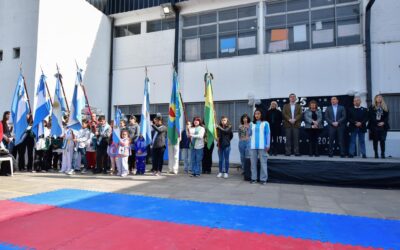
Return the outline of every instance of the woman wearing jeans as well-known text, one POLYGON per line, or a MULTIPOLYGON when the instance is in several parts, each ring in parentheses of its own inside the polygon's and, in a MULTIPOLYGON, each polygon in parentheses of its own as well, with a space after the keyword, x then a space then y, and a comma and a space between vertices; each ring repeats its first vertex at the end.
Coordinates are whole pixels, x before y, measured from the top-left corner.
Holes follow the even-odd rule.
POLYGON ((230 143, 231 139, 233 138, 232 127, 229 122, 227 117, 223 116, 222 117, 220 123, 217 127, 218 140, 218 144, 219 166, 219 174, 216 176, 219 178, 224 177, 225 179, 228 178, 229 166, 230 143))
POLYGON ((249 144, 250 121, 251 121, 250 117, 246 114, 243 114, 240 120, 241 125, 239 127, 239 148, 241 163, 242 170, 244 171, 245 162, 246 158, 246 151, 248 150, 249 144))
POLYGON ((269 150, 270 146, 270 131, 269 122, 263 121, 262 114, 260 110, 256 110, 254 113, 254 117, 253 122, 250 127, 250 145, 251 167, 251 184, 256 183, 257 179, 257 166, 258 158, 260 158, 261 165, 260 180, 263 185, 265 185, 267 181, 268 177, 267 162, 267 154, 269 150))
POLYGON ((201 126, 200 127, 201 121, 202 120, 198 117, 194 117, 193 122, 193 126, 190 128, 188 128, 189 133, 189 137, 191 141, 191 157, 192 173, 191 177, 199 177, 200 175, 200 168, 203 156, 204 140, 205 129, 201 126))

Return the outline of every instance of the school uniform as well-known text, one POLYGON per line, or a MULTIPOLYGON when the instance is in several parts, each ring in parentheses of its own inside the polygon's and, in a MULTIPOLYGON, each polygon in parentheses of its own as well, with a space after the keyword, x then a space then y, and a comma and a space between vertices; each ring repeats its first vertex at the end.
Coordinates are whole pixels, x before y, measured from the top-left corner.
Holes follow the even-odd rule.
POLYGON ((75 145, 74 141, 74 134, 72 130, 73 129, 67 128, 65 129, 64 130, 64 134, 62 150, 62 167, 60 172, 70 174, 72 173, 73 157, 75 145))
POLYGON ((76 170, 80 170, 81 164, 83 164, 85 169, 87 169, 87 165, 86 150, 87 147, 90 142, 90 130, 87 128, 82 128, 77 132, 76 136, 77 142, 77 149, 74 155, 74 169, 76 170))
POLYGON ((128 162, 128 158, 130 154, 130 142, 129 138, 124 138, 126 139, 121 139, 118 145, 119 147, 118 151, 119 153, 118 158, 117 156, 116 161, 118 172, 122 177, 124 177, 128 175, 129 167, 128 162))
POLYGON ((99 134, 97 137, 96 161, 96 173, 106 172, 107 170, 107 165, 108 161, 107 150, 109 143, 109 139, 111 135, 111 128, 109 124, 105 124, 104 126, 100 125, 98 126, 98 130, 99 134))
POLYGON ((136 166, 137 170, 136 174, 139 175, 143 175, 145 172, 146 165, 147 149, 146 143, 143 137, 139 137, 134 143, 134 148, 136 155, 136 166))
POLYGON ((268 177, 267 160, 267 153, 265 149, 270 147, 270 130, 269 123, 265 121, 258 121, 255 123, 251 123, 250 128, 250 139, 251 173, 251 179, 254 183, 257 179, 257 167, 258 157, 260 160, 261 166, 260 177, 260 181, 264 183, 267 182, 268 177))

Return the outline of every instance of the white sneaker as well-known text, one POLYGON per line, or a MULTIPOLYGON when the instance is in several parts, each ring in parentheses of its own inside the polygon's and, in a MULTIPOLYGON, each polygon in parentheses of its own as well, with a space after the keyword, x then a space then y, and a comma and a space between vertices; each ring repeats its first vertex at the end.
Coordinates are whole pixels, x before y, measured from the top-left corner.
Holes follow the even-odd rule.
POLYGON ((228 178, 228 174, 226 173, 224 173, 224 178, 227 179, 228 178))
POLYGON ((65 173, 68 175, 73 175, 74 174, 74 170, 71 170, 65 173))
POLYGON ((126 173, 124 173, 119 176, 124 177, 125 177, 129 174, 126 173))
POLYGON ((221 178, 223 175, 224 174, 220 173, 217 175, 217 178, 221 178))

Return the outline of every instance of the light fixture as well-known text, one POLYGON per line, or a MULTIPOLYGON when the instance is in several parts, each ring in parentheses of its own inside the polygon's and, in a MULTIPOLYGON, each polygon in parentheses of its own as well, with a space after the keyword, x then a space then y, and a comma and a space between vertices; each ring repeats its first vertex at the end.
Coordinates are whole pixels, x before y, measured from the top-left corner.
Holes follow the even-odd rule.
POLYGON ((161 4, 162 15, 165 17, 171 16, 175 14, 174 11, 174 9, 171 3, 164 3, 166 4, 161 4))

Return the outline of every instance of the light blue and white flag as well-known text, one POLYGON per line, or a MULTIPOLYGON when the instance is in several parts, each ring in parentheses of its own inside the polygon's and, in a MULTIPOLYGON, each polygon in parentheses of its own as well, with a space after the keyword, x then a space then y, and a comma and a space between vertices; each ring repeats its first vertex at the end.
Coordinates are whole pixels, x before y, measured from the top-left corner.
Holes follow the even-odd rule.
POLYGON ((122 117, 122 113, 120 109, 118 108, 116 108, 114 123, 113 129, 112 138, 114 144, 119 144, 120 140, 120 127, 119 129, 121 119, 122 117))
POLYGON ((63 122, 62 124, 63 118, 63 112, 66 112, 67 110, 66 102, 65 98, 62 93, 60 80, 57 76, 56 85, 54 99, 52 113, 52 120, 51 135, 57 137, 61 136, 63 132, 63 122))
POLYGON ((77 74, 74 91, 72 102, 72 105, 70 110, 70 114, 68 126, 70 128, 77 131, 81 129, 82 127, 82 110, 85 108, 86 104, 85 96, 81 85, 82 81, 82 73, 81 75, 82 70, 78 68, 77 74))
POLYGON ((38 139, 44 132, 43 120, 45 120, 51 113, 51 104, 49 96, 47 95, 46 88, 46 80, 47 78, 43 73, 40 78, 39 84, 36 93, 36 100, 35 113, 32 128, 32 132, 36 135, 36 139, 38 139))
POLYGON ((16 88, 14 94, 11 110, 11 114, 14 125, 15 141, 15 145, 17 145, 23 141, 24 134, 28 126, 27 115, 30 113, 28 100, 26 90, 24 84, 24 79, 21 73, 18 79, 16 88))
POLYGON ((141 117, 140 128, 140 136, 143 136, 147 145, 151 144, 152 140, 151 137, 151 129, 150 110, 149 89, 149 81, 148 77, 145 78, 144 87, 144 97, 142 107, 141 117))

